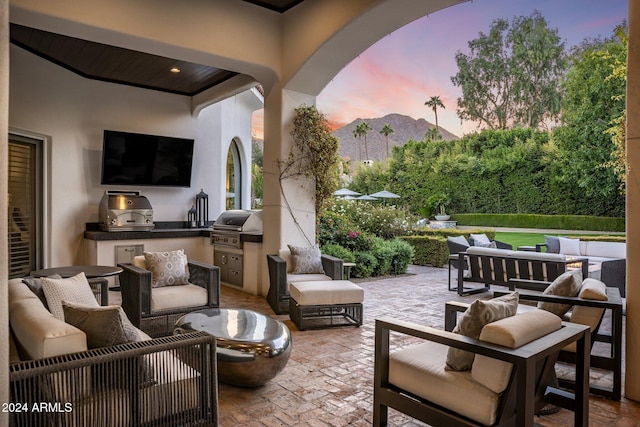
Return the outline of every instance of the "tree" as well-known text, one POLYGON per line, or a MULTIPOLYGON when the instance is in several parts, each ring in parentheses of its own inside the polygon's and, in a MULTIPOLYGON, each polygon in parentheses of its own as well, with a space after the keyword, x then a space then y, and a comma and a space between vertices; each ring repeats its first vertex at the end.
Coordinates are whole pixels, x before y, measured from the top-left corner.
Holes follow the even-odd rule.
POLYGON ((560 111, 561 94, 559 88, 559 83, 567 67, 566 54, 557 29, 550 29, 541 13, 536 11, 530 16, 515 16, 511 24, 503 19, 494 20, 488 34, 480 33, 479 38, 469 41, 468 46, 471 51, 468 55, 458 51, 455 56, 459 72, 451 78, 453 84, 460 87, 463 95, 457 101, 457 114, 461 119, 477 122, 479 127, 487 127, 491 129, 505 129, 511 126, 519 126, 537 128, 544 127, 546 121, 557 119, 560 111))
POLYGON ((443 139, 441 134, 440 133, 437 129, 437 128, 432 127, 427 130, 425 134, 425 139, 428 141, 435 141, 443 139))
POLYGON ((369 160, 368 149, 367 139, 367 135, 369 131, 373 130, 373 128, 367 122, 363 121, 356 126, 356 130, 354 130, 354 135, 358 134, 358 137, 364 137, 365 153, 365 160, 369 160))
POLYGON ((620 73, 619 66, 626 63, 627 46, 626 39, 626 26, 620 26, 613 37, 603 40, 587 40, 573 50, 571 57, 571 66, 563 83, 564 94, 562 105, 561 126, 553 131, 553 140, 558 149, 559 165, 557 176, 557 181, 569 187, 577 187, 585 197, 602 201, 597 205, 593 204, 594 214, 602 214, 615 215, 624 213, 624 200, 620 176, 611 160, 617 149, 609 129, 624 116, 626 83, 625 73, 620 73))
POLYGON ((436 132, 439 132, 438 118, 437 113, 437 108, 440 108, 445 109, 445 107, 441 100, 439 96, 433 96, 427 101, 426 101, 424 105, 429 107, 433 110, 435 117, 436 132))
POLYGON ((381 129, 379 133, 385 136, 386 140, 386 158, 388 158, 389 154, 389 135, 394 132, 394 131, 389 124, 384 124, 383 128, 381 129))
POLYGON ((362 159, 361 139, 363 135, 363 130, 359 123, 353 131, 353 137, 357 139, 358 143, 358 160, 361 161, 362 159))

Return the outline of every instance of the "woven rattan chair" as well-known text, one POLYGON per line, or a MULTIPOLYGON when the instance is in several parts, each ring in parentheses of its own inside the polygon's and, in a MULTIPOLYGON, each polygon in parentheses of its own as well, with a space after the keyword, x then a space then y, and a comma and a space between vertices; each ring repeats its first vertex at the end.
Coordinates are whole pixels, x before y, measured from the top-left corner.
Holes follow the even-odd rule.
POLYGON ((64 355, 9 364, 11 402, 16 405, 12 411, 9 425, 20 427, 71 426, 190 426, 217 425, 218 419, 216 359, 215 337, 203 332, 187 334, 107 347, 64 355))
MULTIPOLYGON (((153 337, 171 334, 176 320, 183 314, 200 309, 220 307, 220 271, 219 267, 195 261, 189 260, 188 265, 190 276, 189 281, 191 285, 168 286, 160 288, 152 288, 152 272, 130 263, 118 264, 124 270, 120 275, 120 279, 123 309, 133 324, 153 337), (198 303, 186 303, 180 296, 180 288, 195 285, 206 290, 206 298, 198 303), (171 298, 163 298, 162 309, 155 308, 157 295, 154 299, 154 293, 158 295, 164 293, 170 293, 171 298)), ((137 256, 133 262, 143 266, 144 260, 137 256)))

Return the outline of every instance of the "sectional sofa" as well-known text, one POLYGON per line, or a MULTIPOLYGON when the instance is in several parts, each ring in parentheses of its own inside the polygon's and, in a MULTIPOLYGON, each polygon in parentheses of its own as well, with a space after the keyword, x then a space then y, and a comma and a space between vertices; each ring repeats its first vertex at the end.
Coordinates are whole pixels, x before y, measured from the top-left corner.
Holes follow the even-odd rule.
MULTIPOLYGON (((217 382, 215 361, 216 355, 215 338, 205 333, 197 333, 153 339, 135 328, 140 340, 108 347, 89 349, 87 335, 84 331, 54 316, 35 293, 20 279, 11 279, 8 283, 9 316, 11 337, 10 348, 11 363, 9 369, 12 412, 11 426, 63 425, 121 426, 156 425, 217 425, 217 382)), ((105 324, 104 335, 109 332, 105 324)))
POLYGON ((566 257, 586 257, 589 261, 589 267, 590 277, 600 280, 608 286, 618 288, 622 297, 626 297, 626 243, 622 242, 590 241, 573 238, 550 236, 545 236, 545 243, 537 244, 535 249, 539 252, 554 253, 562 255, 566 257))

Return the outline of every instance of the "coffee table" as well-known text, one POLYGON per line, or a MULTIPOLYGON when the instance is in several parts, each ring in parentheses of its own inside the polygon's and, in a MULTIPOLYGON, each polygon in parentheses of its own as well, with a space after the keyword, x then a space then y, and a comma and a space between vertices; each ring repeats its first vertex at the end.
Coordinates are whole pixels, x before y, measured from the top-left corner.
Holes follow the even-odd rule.
POLYGON ((204 331, 216 337, 217 350, 218 376, 220 381, 227 384, 244 387, 256 387, 264 384, 275 377, 287 365, 292 349, 292 343, 290 331, 284 323, 255 311, 243 309, 211 308, 195 311, 184 315, 176 322, 174 334, 186 333, 193 331, 204 331))

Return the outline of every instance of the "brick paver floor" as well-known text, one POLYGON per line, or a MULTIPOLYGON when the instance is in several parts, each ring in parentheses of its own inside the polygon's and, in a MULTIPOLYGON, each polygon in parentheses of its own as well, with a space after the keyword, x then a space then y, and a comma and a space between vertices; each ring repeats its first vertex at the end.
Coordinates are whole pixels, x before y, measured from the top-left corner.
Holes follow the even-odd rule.
MULTIPOLYGON (((366 426, 372 425, 374 326, 374 319, 384 316, 410 321, 443 329, 444 303, 453 300, 471 302, 476 298, 490 298, 490 293, 461 297, 447 290, 447 269, 411 266, 407 275, 368 281, 357 281, 365 289, 364 312, 364 323, 361 328, 349 327, 304 331, 298 331, 287 315, 274 315, 263 297, 256 297, 228 287, 222 287, 221 306, 252 309, 272 316, 284 322, 292 331, 293 351, 286 368, 274 379, 262 387, 250 389, 219 384, 219 418, 221 426, 366 426)), ((625 399, 621 402, 614 402, 592 396, 590 400, 590 426, 640 426, 640 405, 625 399)), ((573 426, 573 413, 564 410, 556 414, 537 418, 536 422, 546 426, 573 426)), ((390 409, 389 426, 420 426, 425 425, 390 409)), ((410 344, 409 339, 396 343, 401 346, 410 344)))

